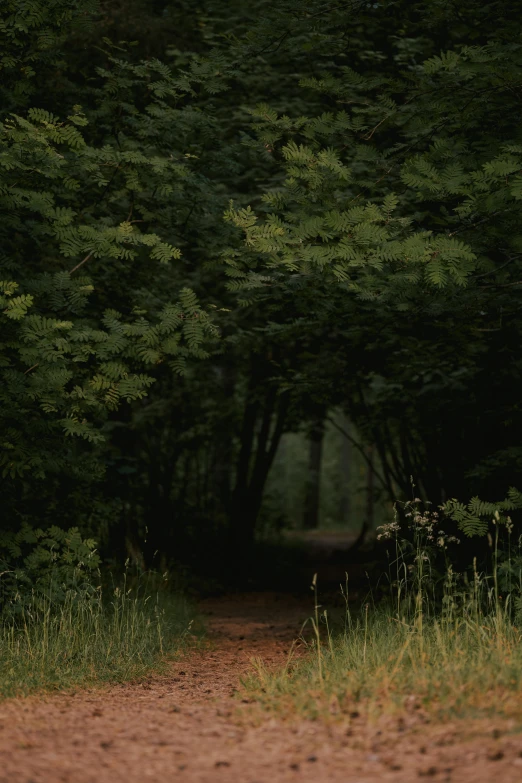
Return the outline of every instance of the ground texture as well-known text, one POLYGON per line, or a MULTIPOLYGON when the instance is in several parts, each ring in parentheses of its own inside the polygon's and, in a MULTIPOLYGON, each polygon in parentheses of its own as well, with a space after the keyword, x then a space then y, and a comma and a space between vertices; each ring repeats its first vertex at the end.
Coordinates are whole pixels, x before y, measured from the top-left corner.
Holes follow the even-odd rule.
POLYGON ((172 664, 171 673, 140 683, 66 694, 7 701, 0 704, 0 783, 93 783, 157 781, 189 783, 283 783, 287 781, 347 783, 383 781, 406 782, 427 779, 460 783, 497 780, 501 783, 522 782, 522 737, 503 721, 434 725, 413 710, 412 715, 370 726, 356 713, 347 721, 327 725, 306 721, 289 722, 267 717, 253 725, 240 714, 252 708, 241 703, 237 693, 240 677, 251 670, 251 658, 257 657, 272 665, 283 664, 310 608, 301 601, 284 596, 261 594, 207 601, 202 608, 208 619, 211 642, 172 664))

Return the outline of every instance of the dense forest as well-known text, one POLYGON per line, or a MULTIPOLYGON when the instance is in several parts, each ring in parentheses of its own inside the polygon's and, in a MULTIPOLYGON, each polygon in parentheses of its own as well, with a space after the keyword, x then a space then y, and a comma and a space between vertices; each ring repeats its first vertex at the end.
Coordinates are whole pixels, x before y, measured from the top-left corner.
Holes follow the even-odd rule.
POLYGON ((0 422, 2 487, 1 558, 7 572, 43 535, 60 542, 61 531, 77 528, 76 558, 96 540, 98 562, 121 564, 128 558, 146 568, 188 567, 212 575, 246 562, 255 543, 288 528, 340 527, 360 532, 391 520, 393 502, 416 497, 445 507, 449 532, 460 534, 459 563, 487 555, 493 520, 516 524, 522 485, 522 310, 522 143, 520 117, 522 86, 521 8, 505 0, 401 0, 372 2, 191 0, 5 0, 0 13, 0 319, 0 422))

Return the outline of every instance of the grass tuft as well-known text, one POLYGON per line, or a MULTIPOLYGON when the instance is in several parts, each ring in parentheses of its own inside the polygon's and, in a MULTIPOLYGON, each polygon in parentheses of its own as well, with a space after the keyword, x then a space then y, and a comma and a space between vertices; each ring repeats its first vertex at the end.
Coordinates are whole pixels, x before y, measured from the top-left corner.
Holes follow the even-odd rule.
POLYGON ((131 587, 113 588, 109 595, 100 588, 89 594, 69 593, 59 605, 36 594, 33 601, 26 601, 17 613, 4 615, 0 621, 0 697, 23 696, 36 691, 62 690, 77 686, 90 686, 142 677, 152 669, 157 669, 181 649, 191 625, 191 610, 184 598, 166 591, 151 591, 145 580, 131 587))
POLYGON ((522 633, 503 615, 481 616, 478 622, 462 616, 449 622, 424 618, 421 629, 418 619, 412 622, 395 617, 392 612, 382 608, 370 611, 365 607, 359 617, 351 622, 344 633, 327 635, 318 648, 316 640, 310 643, 309 654, 293 662, 282 671, 273 673, 257 662, 255 675, 244 683, 249 695, 269 711, 314 719, 352 714, 356 709, 376 717, 382 714, 416 710, 440 719, 452 717, 478 717, 496 715, 522 719, 522 633))

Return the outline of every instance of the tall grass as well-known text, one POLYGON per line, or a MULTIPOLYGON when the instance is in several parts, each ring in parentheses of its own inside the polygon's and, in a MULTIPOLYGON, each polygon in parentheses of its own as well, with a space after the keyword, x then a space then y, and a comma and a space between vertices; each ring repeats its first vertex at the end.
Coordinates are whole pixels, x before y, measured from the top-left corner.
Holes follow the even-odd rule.
POLYGON ((478 619, 463 614, 448 621, 418 617, 414 620, 399 619, 388 609, 364 609, 363 615, 353 619, 348 631, 338 635, 330 633, 325 644, 310 643, 310 654, 274 674, 258 663, 255 676, 246 683, 247 690, 266 708, 280 712, 297 712, 311 719, 326 714, 349 714, 360 707, 372 714, 415 706, 442 717, 452 715, 505 714, 522 718, 522 634, 504 614, 480 615, 478 619))
POLYGON ((37 690, 51 690, 138 678, 180 650, 191 624, 191 610, 182 597, 157 588, 155 583, 143 578, 130 586, 125 580, 122 586, 103 591, 101 587, 89 593, 70 591, 60 603, 36 593, 22 604, 17 612, 4 614, 0 622, 0 695, 4 697, 24 695, 37 690))
MULTIPOLYGON (((273 711, 294 713, 310 718, 365 712, 372 717, 390 711, 419 710, 438 718, 503 715, 522 721, 522 631, 519 625, 520 614, 511 603, 512 598, 520 609, 520 585, 513 584, 507 599, 499 594, 498 537, 493 543, 493 572, 488 575, 477 573, 476 562, 468 577, 455 574, 449 561, 441 581, 436 578, 433 569, 434 552, 430 545, 430 517, 428 513, 415 534, 409 557, 404 547, 398 543, 389 598, 376 606, 371 599, 355 612, 350 609, 345 589, 346 609, 341 628, 331 631, 327 612, 320 607, 314 578, 315 609, 310 621, 312 631, 307 654, 289 661, 284 670, 274 673, 258 662, 254 675, 244 684, 248 692, 264 707, 273 711)), ((390 525, 391 533, 395 532, 397 525, 390 525)))

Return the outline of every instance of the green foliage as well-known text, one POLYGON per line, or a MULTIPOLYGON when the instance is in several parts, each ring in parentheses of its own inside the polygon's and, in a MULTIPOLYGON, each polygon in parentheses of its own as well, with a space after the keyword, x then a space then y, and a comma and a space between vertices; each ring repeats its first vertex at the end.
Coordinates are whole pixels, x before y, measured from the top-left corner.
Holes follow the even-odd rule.
POLYGON ((109 558, 181 557, 206 535, 225 549, 244 546, 243 528, 253 536, 267 478, 283 433, 302 431, 323 412, 341 408, 360 434, 360 449, 374 448, 375 483, 388 497, 407 496, 411 474, 417 476, 422 497, 500 497, 516 479, 522 460, 520 442, 521 322, 517 297, 521 268, 521 149, 518 96, 522 66, 518 16, 503 0, 453 7, 442 0, 326 6, 320 1, 241 4, 204 0, 196 11, 186 2, 103 4, 31 1, 2 7, 2 113, 0 117, 0 321, 0 463, 5 482, 5 528, 77 523, 85 536, 95 535, 109 558))
MULTIPOLYGON (((298 192, 293 178, 286 183, 292 185, 292 196, 297 198, 283 218, 271 214, 260 225, 248 209, 227 212, 228 219, 245 231, 247 246, 256 252, 267 255, 266 265, 305 275, 316 269, 344 284, 364 299, 370 297, 376 288, 383 285, 382 276, 400 276, 401 280, 420 284, 423 279, 439 287, 452 280, 459 285, 464 285, 468 276, 473 271, 475 257, 472 251, 461 242, 450 238, 433 236, 431 231, 411 232, 409 219, 392 217, 395 196, 390 196, 382 207, 369 203, 363 207, 355 207, 341 211, 337 209, 326 210, 323 215, 316 215, 316 200, 324 198, 323 194, 314 199, 308 186, 298 192)), ((386 296, 397 296, 397 287, 387 284, 386 296)), ((314 160, 309 164, 316 180, 315 165, 322 165, 314 160)), ((332 196, 337 205, 341 199, 337 188, 332 196)), ((341 187, 343 175, 331 187, 341 187)), ((323 187, 325 182, 314 182, 314 186, 323 187)), ((246 275, 246 279, 249 283, 252 275, 246 275)))
POLYGON ((56 607, 72 596, 78 600, 86 600, 95 593, 98 569, 101 561, 96 549, 96 542, 92 539, 84 539, 77 527, 66 530, 53 526, 46 530, 31 528, 25 524, 15 533, 0 532, 0 601, 4 612, 19 614, 29 605, 36 606, 48 603, 56 607))
MULTIPOLYGON (((447 497, 459 493, 483 492, 484 481, 492 493, 501 493, 516 478, 521 452, 516 435, 520 409, 507 377, 520 379, 520 321, 516 294, 520 281, 520 129, 512 119, 517 110, 515 94, 522 70, 519 22, 505 3, 471 4, 462 14, 442 3, 420 4, 382 4, 369 11, 357 10, 357 37, 346 9, 318 8, 306 31, 314 30, 314 76, 303 76, 300 85, 307 108, 305 112, 277 111, 263 103, 253 111, 258 141, 280 174, 268 180, 262 204, 230 209, 226 216, 243 232, 245 247, 224 257, 233 290, 242 290, 246 301, 262 303, 292 293, 302 329, 323 329, 323 342, 315 360, 294 375, 294 385, 330 404, 340 402, 367 440, 377 447, 383 466, 380 482, 392 498, 396 486, 407 495, 410 475, 419 476, 424 497, 447 497), (390 37, 386 25, 402 33, 390 37), (499 358, 509 356, 510 370, 499 358), (439 41, 450 51, 439 53, 439 41)), ((306 15, 281 9, 290 33, 282 45, 291 57, 301 45, 306 15)))
POLYGON ((444 512, 457 523, 459 528, 467 536, 484 535, 488 534, 490 522, 494 524, 512 526, 512 521, 509 512, 522 509, 522 493, 514 488, 510 488, 506 499, 497 503, 485 502, 475 497, 466 505, 453 498, 444 504, 444 512))
POLYGON ((93 308, 90 302, 97 289, 85 272, 92 264, 111 264, 118 281, 138 262, 153 270, 155 264, 166 266, 180 258, 180 250, 141 223, 151 224, 158 192, 163 194, 163 209, 169 202, 169 194, 181 188, 190 174, 184 158, 164 151, 165 137, 156 142, 162 123, 171 123, 180 113, 165 102, 166 97, 180 97, 168 68, 156 62, 132 67, 113 59, 114 71, 104 73, 105 84, 96 94, 95 118, 101 128, 123 110, 129 116, 115 136, 100 139, 98 129, 87 140, 90 122, 79 106, 74 106, 65 122, 43 109, 30 109, 26 116, 8 115, 0 126, 0 207, 4 216, 1 229, 3 252, 0 262, 5 279, 0 294, 0 309, 2 318, 0 418, 2 425, 2 476, 14 479, 30 474, 38 478, 70 466, 70 453, 60 447, 63 436, 76 436, 97 445, 104 441, 99 425, 120 403, 143 399, 154 380, 150 369, 167 362, 177 374, 185 371, 187 358, 207 356, 204 345, 217 334, 194 293, 183 287, 179 302, 167 300, 145 309, 130 288, 125 306, 139 305, 140 314, 130 318, 113 309, 93 308), (159 73, 164 79, 147 87, 152 97, 142 114, 118 99, 118 90, 140 89, 159 73), (155 115, 156 125, 151 133, 149 116, 155 115))
POLYGON ((2 106, 23 102, 37 89, 39 72, 49 67, 63 65, 63 46, 71 27, 84 27, 89 24, 98 6, 97 0, 53 0, 49 2, 42 0, 29 0, 23 3, 16 0, 5 0, 0 17, 0 73, 2 106))
MULTIPOLYGON (((267 209, 276 211, 266 216, 246 210, 230 210, 228 216, 244 233, 247 247, 263 255, 262 266, 307 275, 314 266, 365 298, 389 299, 410 310, 412 291, 423 292, 427 286, 473 285, 473 272, 491 271, 491 254, 498 253, 500 236, 502 257, 512 262, 520 257, 518 177, 521 167, 519 130, 512 122, 508 107, 522 70, 522 51, 515 35, 499 22, 496 38, 486 45, 466 45, 410 66, 411 74, 385 72, 377 94, 374 75, 361 72, 355 80, 339 62, 330 65, 330 79, 305 80, 304 84, 349 107, 338 111, 292 119, 260 105, 254 114, 260 139, 268 147, 284 172, 284 183, 264 194, 267 209), (499 131, 498 116, 505 118, 499 131), (360 107, 362 93, 366 105, 360 107)), ((399 37, 391 43, 393 55, 403 45, 399 37)), ((245 270, 245 278, 259 273, 245 270)))
POLYGON ((1 409, 5 424, 3 428, 3 452, 0 461, 4 476, 23 476, 27 471, 39 477, 61 464, 60 454, 51 455, 61 434, 78 436, 93 443, 102 442, 103 436, 95 426, 103 417, 105 412, 116 409, 123 399, 128 402, 143 398, 154 381, 153 377, 132 369, 168 363, 178 372, 183 372, 187 357, 205 357, 202 345, 213 333, 211 323, 194 296, 183 292, 180 303, 164 306, 153 320, 140 316, 129 323, 116 311, 106 310, 99 325, 93 328, 87 319, 74 318, 86 286, 85 279, 72 281, 68 275, 58 274, 37 280, 38 296, 29 295, 8 299, 4 314, 7 320, 3 332, 2 390, 0 394, 1 409), (74 320, 65 320, 47 316, 70 305, 74 320), (45 438, 39 451, 34 446, 34 438, 38 429, 45 438), (58 307, 53 308, 53 297, 58 300, 58 307))

